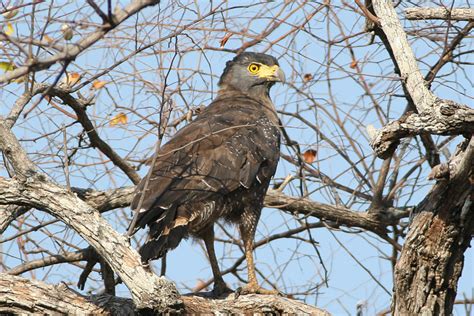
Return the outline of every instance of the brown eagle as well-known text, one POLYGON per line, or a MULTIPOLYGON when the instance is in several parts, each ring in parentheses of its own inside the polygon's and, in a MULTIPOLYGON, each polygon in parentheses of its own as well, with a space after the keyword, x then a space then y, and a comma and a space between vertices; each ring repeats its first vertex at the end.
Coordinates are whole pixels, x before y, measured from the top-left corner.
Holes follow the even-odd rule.
POLYGON ((275 172, 279 157, 280 137, 279 120, 275 109, 268 92, 275 82, 284 81, 284 74, 275 58, 265 54, 245 52, 228 61, 219 82, 219 90, 216 99, 200 113, 196 119, 180 130, 156 153, 155 161, 149 173, 138 186, 131 207, 137 212, 129 230, 130 234, 149 225, 148 238, 139 251, 144 262, 162 257, 167 251, 178 246, 181 240, 190 236, 204 239, 214 277, 214 295, 229 291, 220 272, 214 249, 214 223, 220 219, 238 225, 244 245, 248 269, 248 283, 239 293, 274 293, 260 287, 257 282, 252 252, 254 236, 263 205, 263 201, 271 178, 275 172))

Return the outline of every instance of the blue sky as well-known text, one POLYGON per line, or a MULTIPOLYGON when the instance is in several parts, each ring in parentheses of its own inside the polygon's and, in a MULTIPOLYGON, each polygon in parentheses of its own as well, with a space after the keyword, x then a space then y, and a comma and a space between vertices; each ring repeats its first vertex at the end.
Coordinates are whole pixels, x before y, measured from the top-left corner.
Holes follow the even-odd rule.
MULTIPOLYGON (((300 113, 347 153, 362 168, 354 149, 333 118, 337 112, 364 157, 363 161, 376 173, 382 161, 373 157, 365 129, 368 123, 380 128, 382 124, 374 110, 374 101, 379 103, 389 119, 397 119, 404 109, 406 101, 401 95, 400 83, 393 73, 393 65, 378 40, 369 46, 369 35, 355 36, 350 42, 365 79, 371 85, 374 98, 369 98, 362 88, 360 76, 351 67, 352 57, 342 44, 327 45, 324 40, 342 39, 341 30, 347 35, 361 32, 364 21, 360 16, 334 4, 334 16, 327 18, 318 13, 303 29, 287 39, 273 43, 318 7, 319 3, 307 4, 252 50, 270 53, 277 57, 291 85, 277 85, 271 93, 278 110, 300 113), (302 79, 304 74, 311 74, 313 78, 309 84, 302 79), (344 25, 338 30, 335 16, 344 25)), ((108 82, 105 89, 93 92, 86 87, 80 92, 84 95, 96 93, 96 103, 87 110, 94 120, 100 135, 123 157, 128 157, 135 162, 151 154, 156 137, 156 124, 164 77, 171 66, 166 87, 174 108, 173 115, 178 118, 190 107, 209 104, 217 90, 217 82, 226 61, 234 57, 232 53, 208 49, 202 54, 204 46, 219 48, 219 41, 225 35, 224 26, 235 33, 226 44, 225 49, 237 48, 267 27, 282 7, 281 3, 258 3, 247 9, 230 9, 203 22, 178 37, 177 41, 163 41, 139 55, 130 58, 101 79, 108 82), (110 126, 109 119, 121 112, 127 113, 127 125, 110 126), (249 22, 249 17, 264 11, 259 20, 249 22), (173 60, 175 43, 182 54, 173 60), (237 34, 246 27, 245 35, 237 34), (224 15, 227 25, 220 21, 224 15)), ((297 239, 280 239, 256 250, 256 266, 280 287, 293 292, 320 285, 310 296, 298 297, 338 315, 354 315, 356 304, 363 303, 368 316, 389 307, 390 298, 365 270, 340 246, 341 242, 362 265, 389 291, 392 287, 391 265, 386 258, 391 255, 391 248, 374 234, 345 229, 331 233, 325 227, 310 231, 328 272, 328 287, 320 284, 325 271, 312 245, 297 239)), ((166 4, 145 10, 137 19, 132 18, 111 37, 95 45, 67 68, 88 78, 123 58, 138 47, 168 34, 209 9, 207 4, 198 3, 189 10, 166 4), (161 27, 154 23, 143 25, 143 21, 160 21, 166 25, 161 27), (137 42, 130 40, 137 29, 139 33, 137 42)), ((43 101, 26 119, 21 119, 14 130, 35 162, 57 182, 65 184, 61 125, 67 126, 68 148, 78 146, 82 128, 43 101)), ((357 187, 361 181, 351 170, 351 166, 311 129, 294 118, 282 116, 285 127, 292 138, 298 141, 303 149, 316 148, 319 152, 314 167, 347 186, 357 187)), ((70 168, 72 185, 103 190, 132 184, 121 172, 108 163, 103 163, 104 156, 94 150, 82 148, 70 168)), ((189 239, 169 254, 167 276, 182 289, 193 286, 212 275, 201 245, 189 239)), ((433 89, 437 95, 472 106, 472 81, 468 78, 473 66, 465 66, 464 71, 448 64, 441 73, 443 79, 435 81, 433 89)), ((98 21, 91 12, 74 11, 78 3, 58 1, 52 22, 45 32, 64 45, 57 30, 64 21, 98 21)), ((301 220, 277 210, 264 209, 256 239, 297 227, 301 220)), ((433 183, 425 180, 430 168, 425 163, 419 171, 419 179, 409 181, 414 190, 402 190, 396 200, 397 206, 416 205, 426 195, 433 183)), ((436 43, 423 38, 410 37, 416 56, 420 58, 420 67, 424 74, 436 60, 440 50, 436 43)), ((48 283, 66 279, 75 282, 79 271, 76 267, 61 265, 51 271, 45 269, 34 272, 39 279, 49 271, 48 283)), ((469 249, 466 253, 465 269, 459 284, 459 298, 463 293, 472 298, 474 253, 469 249)), ((226 243, 217 243, 217 253, 223 270, 242 254, 239 247, 226 243)), ((21 86, 12 84, 0 91, 0 115, 6 115, 21 91, 21 86)), ((307 183, 311 198, 319 202, 334 203, 335 197, 331 189, 316 181, 307 183)), ((122 233, 128 224, 122 217, 131 215, 129 209, 109 212, 105 218, 122 233)), ((402 174, 421 156, 413 139, 403 159, 402 174)), ((4 259, 10 267, 18 264, 16 243, 3 244, 4 259)), ((355 210, 366 211, 367 203, 339 191, 343 203, 355 210)), ((49 229, 84 247, 88 246, 63 225, 58 225, 49 229)), ((56 251, 62 250, 47 238, 43 232, 30 234, 44 248, 56 251)), ((294 166, 281 160, 275 179, 282 180, 286 175, 298 173, 294 166)), ((29 19, 19 17, 14 24, 17 35, 29 34, 29 19)), ((52 82, 59 69, 57 65, 37 75, 39 81, 52 82)), ((73 41, 93 30, 93 27, 76 27, 73 41)), ((49 216, 35 211, 27 221, 48 220, 49 216)), ((235 276, 225 275, 225 279, 233 288, 242 283, 235 276)), ((405 22, 404 26, 408 29, 424 27, 427 22, 405 22)), ((285 193, 298 196, 297 187, 290 185, 285 193)), ((237 229, 227 228, 233 237, 238 237, 237 229)), ((295 9, 296 3, 284 9, 285 14, 295 9)), ((465 39, 465 45, 472 47, 472 39, 465 39)), ((138 170, 143 177, 146 173, 147 167, 138 170)), ((38 18, 36 30, 45 20, 38 18)), ((13 229, 9 229, 3 236, 14 234, 13 229)), ((284 147, 283 153, 295 155, 284 147)), ((122 285, 120 294, 128 295, 122 285)), ((370 193, 365 185, 359 190, 370 193)), ((307 240, 308 232, 299 235, 307 240)), ((99 283, 89 282, 95 288, 99 283)), ((47 12, 40 10, 39 17, 47 12)), ((222 7, 236 5, 232 2, 222 7)), ((221 230, 217 237, 224 237, 221 230)), ((449 149, 457 145, 455 140, 449 149)), ((245 263, 240 267, 245 271, 245 263)))

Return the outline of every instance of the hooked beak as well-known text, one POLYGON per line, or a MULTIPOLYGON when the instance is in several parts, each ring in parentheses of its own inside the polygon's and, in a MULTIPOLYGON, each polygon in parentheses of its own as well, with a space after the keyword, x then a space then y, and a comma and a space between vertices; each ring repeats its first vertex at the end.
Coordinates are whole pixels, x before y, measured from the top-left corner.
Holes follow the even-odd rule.
POLYGON ((281 70, 279 66, 275 65, 270 67, 264 65, 262 70, 260 71, 259 75, 261 78, 265 78, 267 81, 278 82, 284 82, 285 80, 285 75, 283 71, 281 70))
POLYGON ((281 68, 278 67, 277 72, 276 70, 276 74, 274 74, 275 78, 275 81, 280 82, 285 82, 286 78, 285 79, 285 75, 281 68))

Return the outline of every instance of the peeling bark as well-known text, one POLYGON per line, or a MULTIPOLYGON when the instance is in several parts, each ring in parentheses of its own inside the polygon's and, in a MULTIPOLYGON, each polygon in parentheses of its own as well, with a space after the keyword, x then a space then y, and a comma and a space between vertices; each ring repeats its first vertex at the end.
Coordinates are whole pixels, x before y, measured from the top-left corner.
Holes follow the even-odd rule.
POLYGON ((73 229, 92 246, 102 256, 128 287, 136 304, 138 309, 149 308, 164 311, 178 307, 182 303, 178 298, 178 293, 174 285, 165 279, 145 270, 141 265, 141 261, 138 254, 129 244, 125 236, 120 235, 101 217, 99 212, 80 199, 73 193, 48 181, 42 175, 36 175, 25 181, 8 180, 0 178, 0 190, 2 194, 0 198, 0 204, 20 204, 46 211, 62 221, 73 229))
POLYGON ((107 311, 84 297, 79 295, 63 284, 53 286, 37 281, 24 279, 24 278, 1 274, 0 279, 0 313, 4 314, 8 313, 20 315, 29 314, 43 314, 47 315, 56 314, 95 314, 99 315, 103 314, 107 314, 107 311))
POLYGON ((415 209, 405 242, 395 268, 394 293, 391 312, 395 315, 451 315, 456 294, 458 280, 461 274, 464 262, 464 253, 470 243, 474 226, 474 137, 474 111, 468 107, 449 100, 443 100, 434 95, 428 88, 417 65, 415 57, 391 2, 387 0, 372 0, 373 9, 381 23, 377 30, 383 39, 399 72, 408 98, 412 100, 418 113, 407 113, 397 121, 389 123, 380 130, 371 132, 371 144, 378 157, 385 158, 391 156, 402 138, 421 134, 464 135, 466 139, 448 163, 435 169, 429 176, 440 179, 421 203, 415 209))
POLYGON ((474 137, 462 158, 467 165, 456 166, 456 158, 451 161, 451 169, 458 169, 452 181, 444 180, 438 182, 427 196, 420 204, 417 209, 395 270, 394 296, 392 309, 395 315, 451 315, 456 294, 458 280, 462 272, 464 261, 464 253, 469 245, 474 227, 474 178, 473 167, 474 137))
POLYGON ((464 105, 458 104, 449 100, 443 100, 439 99, 430 106, 430 110, 418 113, 408 113, 398 120, 390 122, 381 129, 375 131, 371 137, 371 145, 379 158, 385 159, 391 156, 402 138, 426 134, 426 133, 440 135, 458 135, 463 134, 470 135, 474 134, 474 110, 464 105))
MULTIPOLYGON (((4 274, 0 274, 0 313, 29 314, 65 314, 88 315, 134 315, 138 313, 132 300, 107 294, 86 296, 80 295, 63 284, 53 286, 42 282, 4 274)), ((292 314, 303 315, 326 316, 331 315, 323 310, 303 303, 299 301, 272 295, 246 295, 236 298, 233 293, 224 298, 216 299, 209 298, 202 295, 186 295, 182 297, 184 304, 183 312, 187 314, 247 314, 251 315, 258 314, 292 314)))

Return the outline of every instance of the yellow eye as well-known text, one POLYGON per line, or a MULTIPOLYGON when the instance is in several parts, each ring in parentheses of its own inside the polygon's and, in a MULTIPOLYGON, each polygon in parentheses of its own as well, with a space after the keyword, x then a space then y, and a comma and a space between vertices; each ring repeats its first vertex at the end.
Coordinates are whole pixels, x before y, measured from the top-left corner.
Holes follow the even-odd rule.
POLYGON ((260 69, 260 65, 255 63, 253 63, 248 66, 248 68, 249 72, 253 74, 256 74, 260 69))

